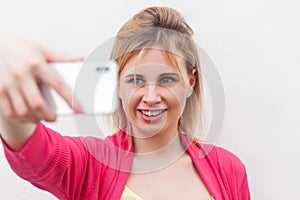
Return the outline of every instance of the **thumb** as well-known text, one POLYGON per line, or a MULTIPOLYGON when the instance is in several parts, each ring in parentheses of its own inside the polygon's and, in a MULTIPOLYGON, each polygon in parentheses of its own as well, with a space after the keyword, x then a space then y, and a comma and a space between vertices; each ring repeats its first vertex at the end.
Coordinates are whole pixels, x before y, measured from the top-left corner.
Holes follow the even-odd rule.
POLYGON ((39 47, 47 62, 78 62, 83 60, 84 58, 85 57, 79 56, 73 56, 66 53, 64 53, 48 49, 40 46, 41 47, 39 47))

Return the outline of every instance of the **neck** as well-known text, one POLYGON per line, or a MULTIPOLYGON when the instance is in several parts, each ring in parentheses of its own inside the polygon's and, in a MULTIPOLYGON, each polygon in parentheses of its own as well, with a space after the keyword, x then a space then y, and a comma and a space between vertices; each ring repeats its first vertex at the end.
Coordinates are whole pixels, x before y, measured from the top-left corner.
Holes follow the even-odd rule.
POLYGON ((147 138, 141 138, 133 137, 134 151, 134 158, 131 172, 136 172, 136 173, 153 171, 165 167, 174 162, 183 154, 185 153, 185 149, 182 143, 180 134, 179 134, 177 129, 172 131, 166 132, 162 132, 151 137, 147 138))

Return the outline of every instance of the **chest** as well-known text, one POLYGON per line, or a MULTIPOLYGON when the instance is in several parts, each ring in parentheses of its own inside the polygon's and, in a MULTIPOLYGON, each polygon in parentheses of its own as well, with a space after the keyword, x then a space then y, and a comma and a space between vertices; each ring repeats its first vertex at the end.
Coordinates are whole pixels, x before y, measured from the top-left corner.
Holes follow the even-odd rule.
POLYGON ((211 199, 209 193, 197 171, 194 167, 192 162, 189 158, 185 157, 180 159, 171 165, 159 170, 152 172, 140 174, 130 174, 126 184, 132 191, 136 193, 145 200, 150 199, 190 199, 211 199))

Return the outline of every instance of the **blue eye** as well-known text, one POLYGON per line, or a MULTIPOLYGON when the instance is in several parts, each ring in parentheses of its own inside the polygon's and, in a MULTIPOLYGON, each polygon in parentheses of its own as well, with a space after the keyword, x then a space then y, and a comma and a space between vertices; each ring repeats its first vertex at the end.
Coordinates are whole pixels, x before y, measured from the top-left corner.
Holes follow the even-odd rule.
POLYGON ((144 84, 144 80, 141 78, 132 78, 127 81, 127 82, 135 85, 143 85, 144 84))
POLYGON ((175 81, 174 80, 172 77, 164 77, 160 79, 159 82, 161 84, 169 84, 175 81))
POLYGON ((136 78, 133 80, 136 85, 142 85, 144 82, 144 80, 140 78, 136 78))

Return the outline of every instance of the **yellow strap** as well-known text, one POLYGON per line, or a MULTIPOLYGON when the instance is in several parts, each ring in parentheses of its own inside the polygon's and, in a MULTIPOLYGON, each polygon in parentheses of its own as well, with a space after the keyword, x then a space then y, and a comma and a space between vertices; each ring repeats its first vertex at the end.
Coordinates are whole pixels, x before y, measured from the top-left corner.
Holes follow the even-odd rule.
POLYGON ((143 200, 141 197, 131 190, 126 186, 125 187, 121 197, 121 200, 143 200))
MULTIPOLYGON (((130 189, 125 185, 125 187, 121 197, 121 200, 143 200, 142 198, 130 189)), ((214 200, 214 199, 211 195, 211 199, 214 200)))

